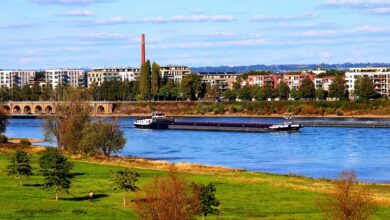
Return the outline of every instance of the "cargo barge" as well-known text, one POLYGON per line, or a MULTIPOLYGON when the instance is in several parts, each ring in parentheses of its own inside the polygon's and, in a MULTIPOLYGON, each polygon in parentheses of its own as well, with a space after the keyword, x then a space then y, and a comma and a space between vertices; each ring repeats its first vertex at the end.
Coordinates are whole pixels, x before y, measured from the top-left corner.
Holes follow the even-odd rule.
POLYGON ((284 123, 280 124, 270 124, 248 123, 219 122, 202 122, 182 121, 178 122, 172 117, 168 117, 160 113, 155 112, 149 117, 144 117, 137 119, 134 123, 135 128, 150 129, 162 129, 185 130, 214 131, 221 131, 244 132, 279 132, 283 131, 290 132, 296 132, 300 130, 303 126, 300 124, 294 122, 292 117, 288 117, 284 123))

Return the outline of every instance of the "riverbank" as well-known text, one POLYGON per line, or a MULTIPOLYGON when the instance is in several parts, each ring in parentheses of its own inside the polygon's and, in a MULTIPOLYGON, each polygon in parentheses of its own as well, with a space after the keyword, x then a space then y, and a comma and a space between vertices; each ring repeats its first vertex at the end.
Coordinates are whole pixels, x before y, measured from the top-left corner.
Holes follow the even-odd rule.
MULTIPOLYGON (((152 181, 154 176, 166 175, 166 171, 172 164, 144 159, 117 157, 112 158, 92 157, 72 157, 76 176, 69 194, 60 194, 60 201, 56 202, 51 199, 53 193, 44 190, 40 186, 43 180, 38 171, 38 151, 32 150, 32 163, 34 170, 34 175, 26 182, 24 187, 18 187, 17 181, 11 177, 6 176, 4 172, 0 171, 0 206, 0 219, 18 218, 23 219, 49 219, 53 218, 60 219, 94 219, 98 218, 123 219, 135 219, 136 215, 130 207, 122 208, 122 192, 114 190, 111 186, 111 172, 126 166, 140 173, 141 177, 138 186, 142 189, 144 185, 152 181), (94 203, 88 202, 87 195, 92 189, 97 197, 94 203)), ((219 219, 323 219, 323 215, 317 205, 318 201, 324 198, 324 194, 332 191, 332 181, 325 179, 315 179, 291 175, 279 175, 257 172, 252 172, 216 167, 202 166, 202 168, 197 167, 175 165, 188 180, 205 184, 213 181, 217 187, 217 197, 221 202, 219 219)), ((390 184, 374 184, 364 183, 372 191, 375 201, 381 206, 373 219, 386 219, 390 214, 390 184)), ((4 169, 8 162, 7 158, 9 153, 1 152, 0 157, 0 170, 4 169)), ((132 193, 131 198, 136 197, 132 193)))

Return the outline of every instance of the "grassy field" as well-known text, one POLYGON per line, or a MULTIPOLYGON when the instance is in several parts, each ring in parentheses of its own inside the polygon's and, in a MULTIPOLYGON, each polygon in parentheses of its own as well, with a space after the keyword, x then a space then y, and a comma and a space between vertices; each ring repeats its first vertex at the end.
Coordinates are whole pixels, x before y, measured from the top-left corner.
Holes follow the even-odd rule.
MULTIPOLYGON (((73 170, 76 175, 69 194, 61 194, 60 201, 53 201, 53 193, 42 189, 42 178, 38 173, 38 156, 34 154, 32 162, 35 174, 25 182, 25 186, 19 187, 17 181, 12 177, 7 176, 5 171, 8 160, 8 153, 0 153, 0 219, 137 219, 136 215, 131 208, 122 208, 122 192, 113 190, 111 179, 111 172, 122 168, 117 165, 100 164, 83 161, 73 161, 75 165, 73 170), (92 203, 88 201, 87 196, 90 190, 93 190, 97 199, 92 203)), ((221 202, 220 208, 221 212, 220 216, 213 216, 209 219, 323 219, 323 215, 316 204, 331 187, 330 181, 300 177, 292 177, 260 173, 231 171, 232 172, 201 172, 194 173, 187 172, 183 173, 189 180, 201 183, 215 182, 217 186, 217 197, 221 202)), ((381 207, 373 219, 390 219, 390 185, 367 185, 374 191, 375 199, 379 202, 381 207)), ((165 175, 167 171, 137 168, 134 169, 142 175, 138 185, 140 189, 156 175, 165 175)))

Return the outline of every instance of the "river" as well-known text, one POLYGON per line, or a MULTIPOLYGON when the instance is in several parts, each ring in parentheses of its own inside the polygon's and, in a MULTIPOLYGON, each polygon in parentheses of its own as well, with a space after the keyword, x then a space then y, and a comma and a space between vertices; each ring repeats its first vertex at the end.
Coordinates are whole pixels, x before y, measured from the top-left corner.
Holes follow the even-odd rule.
MULTIPOLYGON (((141 130, 133 128, 123 128, 127 143, 121 155, 151 158, 165 160, 172 162, 186 162, 224 166, 228 167, 282 174, 292 173, 312 177, 336 178, 340 170, 352 169, 356 171, 360 181, 390 182, 390 129, 356 128, 312 128, 308 127, 297 133, 240 133, 196 131, 152 130, 141 130)), ((5 135, 12 137, 23 137, 43 139, 44 135, 42 128, 43 121, 39 119, 11 119, 5 135)), ((177 120, 208 121, 249 122, 270 123, 281 122, 281 119, 273 118, 180 118, 177 120)), ((121 126, 129 126, 133 124, 134 118, 121 118, 119 122, 121 126)), ((342 119, 351 121, 365 119, 342 119)), ((334 120, 332 119, 314 119, 318 120, 334 120)))

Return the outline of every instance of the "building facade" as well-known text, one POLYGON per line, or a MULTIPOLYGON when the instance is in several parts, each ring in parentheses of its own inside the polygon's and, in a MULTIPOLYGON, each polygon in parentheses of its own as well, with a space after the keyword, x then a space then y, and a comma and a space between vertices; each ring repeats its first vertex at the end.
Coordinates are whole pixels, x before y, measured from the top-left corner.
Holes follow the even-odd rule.
POLYGON ((320 78, 316 77, 314 80, 315 88, 317 89, 321 88, 325 90, 326 91, 328 91, 330 86, 333 82, 335 78, 334 76, 330 76, 328 77, 324 77, 320 78))
POLYGON ((61 86, 82 87, 84 87, 86 79, 85 74, 85 70, 77 69, 54 69, 52 70, 46 70, 45 73, 46 85, 50 85, 54 88, 61 86))
POLYGON ((274 75, 249 75, 247 81, 247 85, 252 86, 258 86, 262 87, 266 84, 268 84, 272 86, 273 88, 277 88, 280 78, 280 76, 278 75, 272 74, 274 75))
POLYGON ((160 67, 161 77, 166 80, 172 80, 176 83, 180 83, 184 76, 191 73, 191 70, 187 67, 189 66, 180 66, 169 65, 165 66, 162 66, 160 67))
POLYGON ((346 85, 350 95, 353 95, 356 80, 361 77, 368 77, 372 79, 374 86, 374 90, 379 94, 388 97, 390 97, 390 68, 352 68, 345 74, 346 78, 346 85))
POLYGON ((0 73, 0 87, 3 87, 12 88, 16 86, 22 87, 26 85, 32 85, 34 82, 35 77, 36 73, 35 71, 15 70, 1 70, 0 73))
POLYGON ((232 89, 234 83, 241 74, 240 74, 233 72, 217 72, 213 73, 199 73, 200 78, 201 76, 202 83, 204 83, 213 86, 218 86, 221 91, 223 91, 227 89, 232 89))
POLYGON ((92 70, 93 71, 87 73, 87 82, 89 88, 92 84, 93 85, 101 86, 102 83, 106 81, 113 81, 111 80, 120 81, 133 81, 137 80, 140 76, 140 69, 138 68, 134 68, 128 67, 130 68, 96 68, 92 70))
POLYGON ((315 79, 315 75, 311 74, 287 74, 283 75, 281 80, 283 80, 289 87, 291 91, 293 89, 298 90, 300 86, 302 83, 303 79, 308 78, 310 78, 314 83, 315 79))

